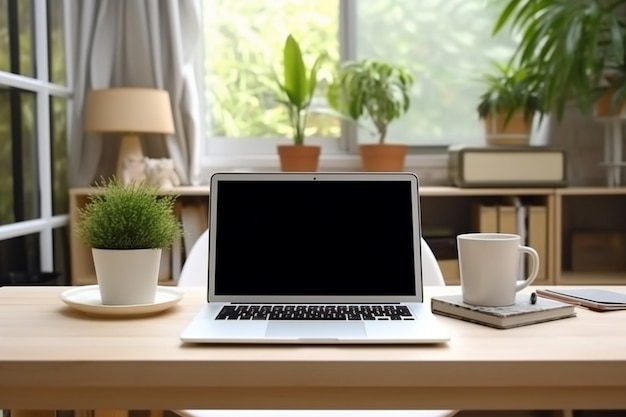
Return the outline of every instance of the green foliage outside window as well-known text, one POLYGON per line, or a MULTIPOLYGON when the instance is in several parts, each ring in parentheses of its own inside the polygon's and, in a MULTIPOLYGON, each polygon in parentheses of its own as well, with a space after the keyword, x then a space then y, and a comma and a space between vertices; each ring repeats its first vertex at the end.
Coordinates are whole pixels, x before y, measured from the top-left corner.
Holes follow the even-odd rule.
MULTIPOLYGON (((482 127, 475 111, 477 100, 483 91, 482 74, 490 69, 491 61, 504 62, 511 57, 516 45, 508 38, 493 39, 492 32, 500 6, 496 0, 358 0, 353 2, 356 7, 355 28, 346 28, 356 33, 356 59, 371 59, 403 64, 416 79, 411 94, 411 110, 391 128, 390 136, 395 141, 418 144, 438 144, 461 143, 469 139, 482 139, 482 127)), ((290 32, 300 41, 308 67, 322 52, 329 55, 328 72, 339 63, 339 0, 205 0, 205 82, 208 136, 227 137, 291 136, 287 112, 276 101, 274 76, 281 61, 282 43, 290 32)), ((329 136, 336 137, 340 134, 339 119, 331 116, 318 116, 309 118, 307 135, 329 136)), ((321 71, 318 93, 312 107, 328 107, 324 96, 331 74, 321 71)), ((359 129, 360 139, 374 141, 378 138, 370 133, 373 129, 359 129)))
MULTIPOLYGON (((339 62, 339 45, 338 36, 339 8, 337 0, 300 1, 286 0, 259 1, 253 0, 215 0, 205 2, 204 36, 210 47, 205 47, 205 100, 207 106, 206 121, 212 136, 241 137, 265 136, 270 137, 292 137, 292 130, 287 109, 276 99, 282 95, 276 82, 282 72, 283 48, 286 36, 291 33, 299 42, 308 69, 321 54, 327 54, 329 62, 339 62)), ((311 114, 304 136, 339 136, 339 121, 334 117, 311 114)), ((330 80, 330 71, 322 68, 318 75, 320 94, 313 100, 312 109, 325 106, 323 94, 324 87, 330 80)))
MULTIPOLYGON (((0 85, 0 225, 37 218, 40 214, 40 190, 38 164, 39 155, 36 134, 36 98, 34 92, 12 88, 5 85, 0 85), (14 134, 21 132, 21 157, 22 169, 20 173, 15 173, 14 146, 14 134), (18 174, 22 177, 23 184, 20 189, 16 189, 15 182, 18 174), (19 126, 12 126, 13 119, 21 122, 19 126)), ((34 10, 32 1, 0 0, 0 71, 10 72, 18 63, 20 75, 34 76, 35 59, 33 21, 34 10), (17 7, 18 20, 10 23, 18 26, 19 62, 11 62, 8 12, 9 5, 17 7)), ((53 185, 54 214, 62 214, 68 212, 67 141, 66 98, 53 98, 51 102, 51 161, 53 185)), ((60 0, 51 0, 48 10, 50 17, 48 24, 50 79, 54 82, 64 85, 66 81, 65 73, 64 18, 60 0)))

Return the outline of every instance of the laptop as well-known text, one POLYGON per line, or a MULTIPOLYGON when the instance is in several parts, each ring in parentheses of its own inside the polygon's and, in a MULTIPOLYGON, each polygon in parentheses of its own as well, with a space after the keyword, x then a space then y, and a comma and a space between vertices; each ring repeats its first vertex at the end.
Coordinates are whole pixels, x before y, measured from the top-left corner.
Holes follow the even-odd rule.
POLYGON ((216 173, 211 177, 210 192, 207 302, 179 336, 184 343, 236 343, 375 344, 443 343, 449 340, 448 334, 424 302, 421 269, 421 249, 420 204, 418 178, 411 173, 216 173))

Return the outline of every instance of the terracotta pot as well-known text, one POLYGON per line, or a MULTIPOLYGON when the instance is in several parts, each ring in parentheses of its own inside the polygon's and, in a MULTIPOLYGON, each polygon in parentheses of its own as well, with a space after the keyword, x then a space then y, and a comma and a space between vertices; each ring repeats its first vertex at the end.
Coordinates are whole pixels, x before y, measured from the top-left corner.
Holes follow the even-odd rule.
POLYGON ((624 118, 626 117, 626 106, 622 105, 617 109, 611 109, 611 102, 613 98, 613 91, 607 90, 594 104, 594 116, 597 118, 613 118, 617 117, 624 118))
POLYGON ((281 171, 304 172, 314 172, 318 170, 321 147, 319 146, 301 145, 279 145, 277 148, 280 160, 281 171))
POLYGON ((408 147, 406 145, 390 144, 368 144, 359 146, 363 170, 367 171, 384 172, 394 172, 403 171, 405 166, 405 161, 408 147))
POLYGON ((486 140, 487 144, 496 146, 501 145, 528 145, 530 141, 530 135, 532 127, 532 118, 527 121, 522 110, 514 113, 506 124, 506 113, 502 112, 497 114, 489 115, 484 119, 484 123, 486 135, 486 140))
POLYGON ((149 304, 154 303, 158 282, 158 274, 162 249, 154 249, 115 250, 105 249, 97 249, 93 248, 92 252, 97 281, 103 305, 126 305, 149 304))

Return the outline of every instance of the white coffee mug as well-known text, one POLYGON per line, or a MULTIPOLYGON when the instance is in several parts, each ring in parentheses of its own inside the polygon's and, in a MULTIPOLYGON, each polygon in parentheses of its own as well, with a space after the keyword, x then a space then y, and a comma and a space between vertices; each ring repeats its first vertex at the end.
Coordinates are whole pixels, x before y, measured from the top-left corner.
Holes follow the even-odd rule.
POLYGON ((536 251, 531 247, 522 245, 520 236, 515 234, 493 233, 470 233, 457 235, 457 243, 461 284, 464 303, 483 306, 507 306, 515 304, 515 297, 517 292, 529 286, 537 276, 539 268, 539 257, 536 251), (532 261, 530 267, 530 273, 525 280, 519 280, 521 273, 521 257, 524 253, 529 255, 532 261))

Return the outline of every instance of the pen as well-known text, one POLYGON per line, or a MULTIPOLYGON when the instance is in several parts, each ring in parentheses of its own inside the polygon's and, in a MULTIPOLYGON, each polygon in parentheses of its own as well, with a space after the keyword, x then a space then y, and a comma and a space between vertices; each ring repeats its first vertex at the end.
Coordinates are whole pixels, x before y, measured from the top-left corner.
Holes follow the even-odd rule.
POLYGON ((530 296, 530 303, 532 304, 536 304, 537 300, 537 296, 536 292, 532 292, 530 296))

